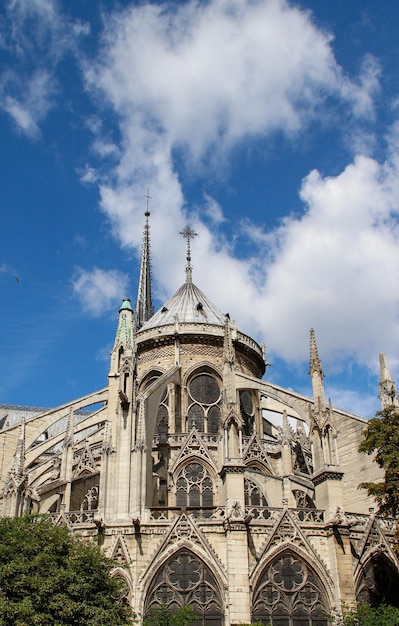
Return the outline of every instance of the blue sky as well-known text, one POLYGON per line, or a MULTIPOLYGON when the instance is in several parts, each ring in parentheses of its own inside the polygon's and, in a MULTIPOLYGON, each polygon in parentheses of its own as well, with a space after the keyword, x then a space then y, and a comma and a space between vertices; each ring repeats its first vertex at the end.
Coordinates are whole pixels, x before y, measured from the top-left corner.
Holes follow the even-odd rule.
POLYGON ((76 0, 15 0, 1 3, 0 26, 1 255, 0 260, 0 403, 53 407, 105 386, 120 300, 127 295, 135 301, 147 189, 150 193, 153 286, 157 307, 184 282, 185 243, 177 234, 188 221, 200 235, 192 244, 193 281, 248 334, 267 345, 268 380, 309 395, 309 329, 314 327, 325 374, 326 392, 336 406, 369 417, 378 409, 378 353, 387 353, 393 378, 399 378, 398 276, 399 272, 398 214, 399 200, 399 5, 396 0, 350 0, 286 2, 282 0, 219 0, 159 3, 76 0))

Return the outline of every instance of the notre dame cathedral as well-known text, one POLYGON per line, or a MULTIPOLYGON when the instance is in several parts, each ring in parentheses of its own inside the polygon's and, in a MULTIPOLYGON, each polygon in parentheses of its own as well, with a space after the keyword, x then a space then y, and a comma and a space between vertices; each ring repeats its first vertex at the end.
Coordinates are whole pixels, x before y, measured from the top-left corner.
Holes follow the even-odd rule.
MULTIPOLYGON (((367 420, 339 409, 325 399, 322 368, 314 332, 310 330, 310 370, 312 398, 267 382, 264 349, 216 307, 192 281, 190 240, 195 234, 188 226, 182 233, 187 239, 186 281, 157 312, 153 312, 150 273, 149 214, 147 210, 136 306, 127 298, 121 305, 106 387, 55 409, 41 410, 18 406, 0 406, 1 488, 0 513, 5 516, 18 516, 28 512, 52 515, 53 521, 98 542, 117 564, 113 575, 123 577, 127 602, 133 606, 140 624, 152 607, 164 603, 173 608, 189 603, 198 615, 197 625, 229 626, 258 621, 275 626, 327 626, 332 610, 361 601, 398 604, 399 565, 392 547, 394 520, 377 517, 373 500, 357 485, 382 477, 371 457, 357 452, 367 420)), ((380 354, 380 398, 383 407, 399 403, 385 356, 380 354)))

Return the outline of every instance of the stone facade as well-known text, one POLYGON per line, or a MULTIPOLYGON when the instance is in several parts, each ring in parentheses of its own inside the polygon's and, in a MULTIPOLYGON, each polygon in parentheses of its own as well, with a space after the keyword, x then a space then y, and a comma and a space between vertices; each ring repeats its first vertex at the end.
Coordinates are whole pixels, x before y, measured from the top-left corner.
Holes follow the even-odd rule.
MULTIPOLYGON (((372 459, 357 452, 366 420, 325 403, 323 375, 313 330, 310 343, 310 372, 314 396, 308 397, 277 386, 263 379, 266 367, 263 349, 222 314, 192 282, 189 248, 185 283, 157 313, 152 312, 149 275, 149 236, 147 215, 138 301, 135 310, 128 299, 122 303, 106 388, 52 410, 0 406, 2 463, 0 473, 2 514, 16 516, 28 511, 53 515, 53 520, 98 541, 118 564, 113 574, 124 578, 127 598, 141 622, 152 606, 165 602, 172 607, 191 603, 201 624, 229 625, 259 621, 281 626, 327 626, 331 610, 360 599, 375 602, 394 599, 398 580, 397 561, 391 546, 394 521, 378 518, 373 511, 374 504, 358 486, 361 481, 379 479, 380 473, 372 459)), ((381 397, 397 400, 386 359, 382 359, 381 397)))

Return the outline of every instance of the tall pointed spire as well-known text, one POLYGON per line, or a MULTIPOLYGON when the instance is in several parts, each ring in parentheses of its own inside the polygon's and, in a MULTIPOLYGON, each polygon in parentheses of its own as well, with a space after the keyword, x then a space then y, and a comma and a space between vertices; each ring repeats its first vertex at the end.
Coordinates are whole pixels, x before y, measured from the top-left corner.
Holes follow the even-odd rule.
POLYGON ((183 237, 187 239, 186 270, 186 283, 192 283, 192 277, 191 254, 191 247, 190 240, 198 235, 188 224, 180 233, 183 237))
POLYGON ((316 342, 314 329, 310 329, 310 360, 309 373, 311 377, 314 400, 316 402, 320 405, 320 408, 324 408, 325 404, 325 400, 323 380, 324 376, 316 342))
POLYGON ((149 207, 149 200, 151 199, 149 195, 149 190, 147 190, 147 195, 145 196, 147 200, 147 208, 145 213, 146 221, 144 228, 141 263, 136 308, 135 328, 137 330, 153 315, 154 311, 152 301, 151 274, 150 251, 149 217, 150 216, 149 207))
POLYGON ((398 398, 395 384, 391 377, 387 358, 384 353, 380 353, 379 357, 380 365, 380 375, 379 390, 380 388, 379 397, 381 402, 382 410, 392 405, 399 406, 398 398))

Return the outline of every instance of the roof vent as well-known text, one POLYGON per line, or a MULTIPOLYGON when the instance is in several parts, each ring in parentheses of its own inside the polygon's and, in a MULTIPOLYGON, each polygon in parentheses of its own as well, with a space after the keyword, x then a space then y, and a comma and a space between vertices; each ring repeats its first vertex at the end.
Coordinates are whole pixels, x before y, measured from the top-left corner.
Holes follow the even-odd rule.
POLYGON ((203 304, 200 302, 199 302, 196 307, 196 308, 198 311, 202 311, 203 309, 203 304))

